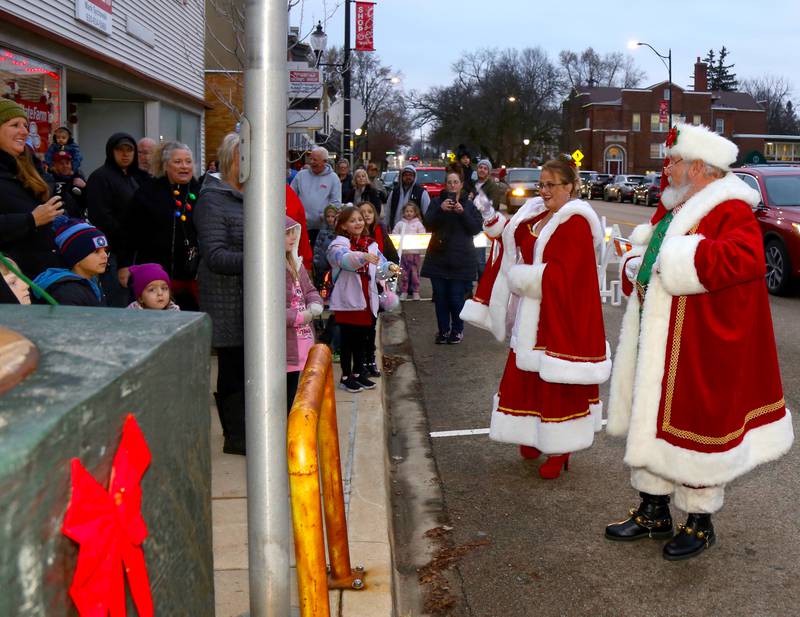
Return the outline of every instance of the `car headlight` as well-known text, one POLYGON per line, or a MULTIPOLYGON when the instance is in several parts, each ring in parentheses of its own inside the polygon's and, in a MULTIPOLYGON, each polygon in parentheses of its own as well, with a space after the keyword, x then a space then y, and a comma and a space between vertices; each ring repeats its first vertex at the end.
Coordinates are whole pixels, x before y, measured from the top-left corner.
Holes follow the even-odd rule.
POLYGON ((794 230, 798 233, 800 233, 800 223, 792 223, 792 226, 794 230))
POLYGON ((520 197, 525 196, 525 192, 524 189, 520 188, 516 188, 512 190, 512 195, 515 196, 520 197))

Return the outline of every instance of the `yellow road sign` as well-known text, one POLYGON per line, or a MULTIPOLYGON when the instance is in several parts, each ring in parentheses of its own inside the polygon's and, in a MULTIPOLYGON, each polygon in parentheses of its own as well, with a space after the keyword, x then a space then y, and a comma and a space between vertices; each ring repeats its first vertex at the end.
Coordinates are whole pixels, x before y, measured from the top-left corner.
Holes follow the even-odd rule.
POLYGON ((581 166, 581 162, 584 157, 584 154, 578 149, 576 149, 571 155, 573 160, 575 163, 576 167, 580 167, 581 166))

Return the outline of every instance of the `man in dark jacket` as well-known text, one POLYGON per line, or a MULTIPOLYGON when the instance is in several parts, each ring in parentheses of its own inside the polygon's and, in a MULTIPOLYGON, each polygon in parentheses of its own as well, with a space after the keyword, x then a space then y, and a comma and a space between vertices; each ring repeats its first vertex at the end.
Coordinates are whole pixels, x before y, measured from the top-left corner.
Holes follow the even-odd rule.
POLYGON ((53 154, 50 175, 52 179, 52 194, 62 197, 64 210, 68 216, 76 218, 86 218, 85 188, 86 184, 78 172, 72 170, 73 158, 67 150, 62 150, 53 154))
MULTIPOLYGON (((37 276, 34 281, 39 287, 47 292, 61 305, 105 307, 105 298, 96 277, 106 270, 108 259, 108 243, 105 235, 95 227, 80 219, 73 219, 60 215, 52 222, 56 237, 55 241, 62 260, 69 268, 49 268, 37 276)), ((45 303, 34 286, 32 290, 34 302, 45 303)))
POLYGON ((416 169, 412 164, 407 164, 403 169, 400 175, 400 181, 390 194, 385 211, 385 219, 387 228, 391 231, 402 217, 403 208, 408 201, 413 201, 419 205, 422 214, 425 216, 431 201, 428 192, 420 185, 416 183, 416 169))
POLYGON ((106 234, 114 251, 110 256, 107 270, 101 278, 101 283, 112 307, 123 307, 128 305, 128 291, 121 286, 118 279, 116 252, 127 244, 124 224, 133 194, 149 176, 139 168, 136 140, 128 133, 116 133, 107 140, 105 163, 91 174, 86 187, 88 214, 91 221, 106 234))
POLYGON ((352 175, 350 171, 350 164, 348 159, 343 157, 336 162, 336 172, 341 184, 341 193, 343 196, 350 193, 353 190, 352 175))

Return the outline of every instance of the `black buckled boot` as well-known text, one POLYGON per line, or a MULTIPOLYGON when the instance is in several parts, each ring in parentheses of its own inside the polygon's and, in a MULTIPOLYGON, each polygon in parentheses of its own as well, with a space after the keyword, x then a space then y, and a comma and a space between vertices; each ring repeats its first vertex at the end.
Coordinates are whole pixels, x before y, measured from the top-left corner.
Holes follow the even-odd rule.
POLYGON ((666 495, 651 495, 640 491, 642 501, 638 508, 629 510, 629 519, 608 525, 605 531, 605 538, 616 541, 632 541, 647 537, 655 539, 664 539, 671 538, 673 534, 673 525, 669 507, 670 496, 666 495))
POLYGON ((663 554, 664 558, 672 561, 686 559, 696 556, 715 543, 715 534, 710 514, 703 514, 689 513, 685 526, 680 524, 678 532, 672 540, 663 546, 663 554))

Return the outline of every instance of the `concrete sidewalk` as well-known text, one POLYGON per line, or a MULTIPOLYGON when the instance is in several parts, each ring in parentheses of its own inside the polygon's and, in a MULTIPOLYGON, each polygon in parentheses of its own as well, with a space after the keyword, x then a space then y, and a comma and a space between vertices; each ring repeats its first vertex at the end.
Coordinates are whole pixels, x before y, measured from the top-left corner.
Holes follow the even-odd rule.
MULTIPOLYGON (((392 588, 392 560, 389 533, 384 410, 382 379, 377 379, 378 388, 354 394, 336 388, 336 401, 339 438, 352 566, 362 565, 366 570, 366 589, 359 591, 333 591, 329 592, 332 617, 390 617, 393 613, 392 588)), ((249 614, 246 474, 246 457, 222 454, 222 434, 216 409, 212 401, 211 409, 212 423, 211 437, 212 459, 212 506, 216 617, 241 617, 249 614)), ((291 571, 292 615, 299 615, 293 544, 291 550, 291 571)), ((216 357, 212 365, 212 388, 216 381, 216 357)), ((340 371, 336 365, 335 378, 338 382, 340 371)))

